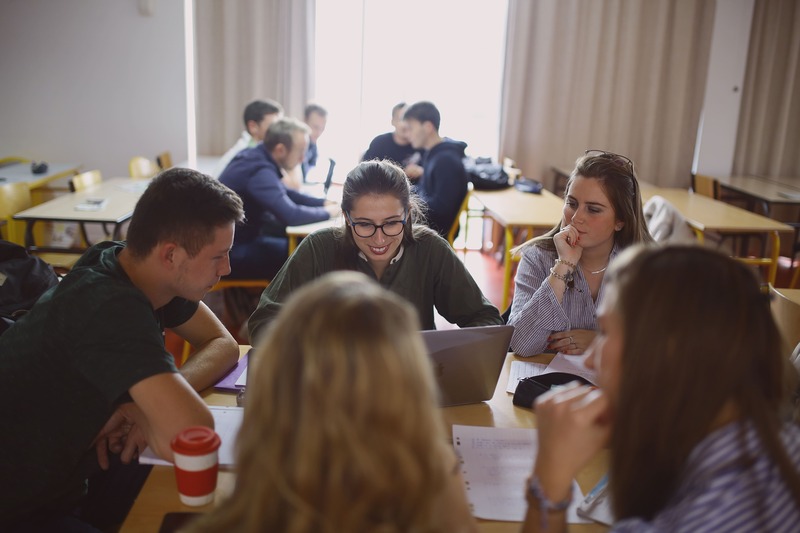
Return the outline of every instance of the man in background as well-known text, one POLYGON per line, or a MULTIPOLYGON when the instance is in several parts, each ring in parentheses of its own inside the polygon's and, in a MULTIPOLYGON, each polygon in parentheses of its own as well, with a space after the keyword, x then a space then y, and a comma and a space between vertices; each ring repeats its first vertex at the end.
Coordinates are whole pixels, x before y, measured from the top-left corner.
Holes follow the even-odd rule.
POLYGON ((316 166, 318 158, 318 153, 317 142, 319 138, 325 130, 327 121, 327 110, 318 104, 311 103, 306 106, 304 113, 304 119, 310 130, 309 141, 302 163, 302 172, 303 180, 305 180, 311 168, 316 166))
POLYGON ((467 193, 468 178, 462 162, 465 155, 466 143, 439 136, 440 114, 433 102, 420 101, 407 108, 404 114, 404 120, 408 129, 408 137, 412 146, 416 149, 424 150, 422 161, 423 175, 417 184, 416 191, 429 207, 426 213, 429 226, 445 238, 458 215, 460 207, 467 193))
POLYGON ((196 391, 209 387, 232 368, 239 356, 238 344, 200 299, 230 269, 227 255, 233 241, 234 226, 244 218, 241 198, 213 178, 186 168, 172 168, 155 177, 136 205, 125 242, 104 241, 90 248, 60 283, 44 294, 27 314, 0 336, 0 416, 7 427, 0 442, 0 531, 85 531, 121 523, 143 481, 142 468, 127 464, 148 445, 162 458, 172 461, 171 439, 186 427, 198 425, 213 427, 212 415, 196 391), (164 344, 164 328, 172 329, 198 349, 178 370, 164 344))
POLYGON ((220 177, 220 181, 238 193, 243 200, 246 222, 237 232, 231 254, 231 278, 260 279, 272 279, 288 256, 288 241, 285 231, 287 226, 301 225, 325 220, 338 213, 339 209, 334 202, 307 195, 287 187, 281 180, 282 174, 295 168, 302 160, 309 142, 309 127, 294 118, 281 118, 270 126, 262 144, 242 151, 230 163, 220 177))
POLYGON ((422 154, 421 150, 416 149, 410 144, 407 134, 407 127, 403 119, 403 115, 407 107, 404 101, 395 105, 392 109, 392 117, 391 121, 394 131, 385 133, 375 137, 362 157, 362 161, 377 159, 381 160, 388 159, 403 167, 408 177, 413 180, 419 179, 423 171, 418 163, 422 154))
POLYGON ((274 121, 283 116, 283 107, 277 102, 268 99, 254 101, 247 105, 244 111, 243 118, 245 129, 237 141, 221 158, 214 171, 214 177, 219 177, 233 157, 243 149, 255 146, 262 141, 269 127, 274 121))

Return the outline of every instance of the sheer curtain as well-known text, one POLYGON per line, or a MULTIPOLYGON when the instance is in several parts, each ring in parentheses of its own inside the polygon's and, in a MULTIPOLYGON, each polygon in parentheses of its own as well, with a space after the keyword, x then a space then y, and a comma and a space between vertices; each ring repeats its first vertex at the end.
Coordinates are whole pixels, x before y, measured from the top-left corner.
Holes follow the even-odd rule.
POLYGON ((796 177, 800 185, 800 6, 796 0, 755 0, 753 23, 742 98, 742 103, 733 168, 733 174, 752 174, 779 177, 796 177))
POLYGON ((261 98, 270 98, 282 103, 287 114, 300 118, 313 86, 314 58, 314 0, 203 0, 195 3, 197 142, 199 154, 220 155, 234 143, 243 129, 242 115, 244 108, 250 101, 261 98))
POLYGON ((510 0, 501 121, 500 148, 501 156, 513 158, 527 176, 547 178, 549 166, 556 165, 571 170, 575 159, 587 148, 598 148, 625 154, 634 160, 640 179, 657 185, 688 187, 704 90, 715 3, 702 0, 655 2, 640 0, 510 0))

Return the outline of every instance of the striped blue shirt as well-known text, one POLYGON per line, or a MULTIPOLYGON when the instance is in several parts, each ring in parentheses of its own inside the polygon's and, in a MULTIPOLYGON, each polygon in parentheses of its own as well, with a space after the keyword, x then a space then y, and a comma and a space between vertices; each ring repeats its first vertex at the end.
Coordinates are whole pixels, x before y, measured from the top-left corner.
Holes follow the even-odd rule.
MULTIPOLYGON (((633 518, 618 522, 611 530, 617 532, 746 532, 758 531, 781 532, 800 532, 800 511, 783 480, 778 468, 766 454, 754 429, 748 426, 742 439, 739 423, 731 423, 711 434, 695 447, 687 462, 687 474, 669 504, 650 522, 633 518), (750 458, 756 459, 752 464, 748 464, 750 458)), ((800 428, 787 422, 781 434, 784 446, 796 470, 800 472, 800 428)))
MULTIPOLYGON (((567 289, 560 304, 552 288, 548 282, 548 278, 558 256, 557 252, 548 250, 533 245, 524 248, 515 279, 515 288, 509 322, 516 327, 510 344, 516 354, 526 357, 536 355, 546 350, 548 337, 553 332, 577 329, 597 330, 596 306, 602 299, 605 287, 605 277, 601 285, 596 302, 592 299, 591 292, 580 268, 575 268, 573 286, 567 289)), ((616 245, 609 258, 613 259, 617 254, 616 245)))

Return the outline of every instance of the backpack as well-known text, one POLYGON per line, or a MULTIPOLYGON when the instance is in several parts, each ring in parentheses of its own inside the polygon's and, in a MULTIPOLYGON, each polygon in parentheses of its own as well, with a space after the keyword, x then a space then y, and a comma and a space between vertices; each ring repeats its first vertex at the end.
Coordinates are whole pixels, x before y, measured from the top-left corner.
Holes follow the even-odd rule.
POLYGON ((504 189, 510 187, 509 177, 503 168, 499 163, 494 163, 490 157, 479 157, 477 158, 465 157, 463 163, 468 177, 476 190, 491 190, 504 189))
POLYGON ((30 255, 24 247, 8 241, 0 240, 0 334, 10 327, 14 322, 32 308, 42 294, 58 283, 59 279, 51 266, 40 258, 30 255))

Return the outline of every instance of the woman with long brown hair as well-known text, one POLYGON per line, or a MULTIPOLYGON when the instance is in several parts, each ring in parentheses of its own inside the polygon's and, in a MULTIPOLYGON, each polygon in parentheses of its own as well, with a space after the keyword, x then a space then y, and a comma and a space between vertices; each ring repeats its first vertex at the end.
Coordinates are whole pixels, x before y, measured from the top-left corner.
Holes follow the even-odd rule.
POLYGON ((291 292, 325 273, 340 270, 359 271, 377 281, 384 287, 406 299, 417 309, 422 329, 435 329, 434 309, 449 322, 466 327, 502 324, 502 320, 498 311, 485 297, 462 261, 457 257, 449 243, 426 226, 419 199, 412 192, 404 170, 390 161, 364 161, 349 172, 343 187, 341 208, 346 223, 339 227, 319 230, 306 236, 263 293, 258 306, 248 322, 251 344, 257 344, 264 326, 274 319, 291 292))
POLYGON ((638 247, 624 251, 608 270, 608 292, 599 309, 599 331, 587 355, 586 365, 597 370, 600 389, 572 385, 542 395, 536 403, 539 450, 527 492, 529 505, 524 531, 563 531, 564 507, 569 499, 571 481, 585 463, 608 444, 610 451, 609 487, 618 531, 796 531, 800 520, 800 427, 780 417, 791 383, 798 377, 782 350, 781 338, 771 314, 769 302, 753 272, 738 261, 706 248, 686 247, 638 247))
POLYGON ((562 219, 549 232, 522 245, 517 251, 521 256, 515 280, 515 289, 509 321, 516 328, 510 346, 520 356, 531 356, 547 350, 555 350, 568 354, 583 354, 594 336, 596 328, 596 306, 603 297, 605 272, 611 260, 622 250, 631 244, 652 242, 643 214, 641 196, 632 160, 622 155, 596 150, 589 150, 579 158, 567 183, 562 219))

